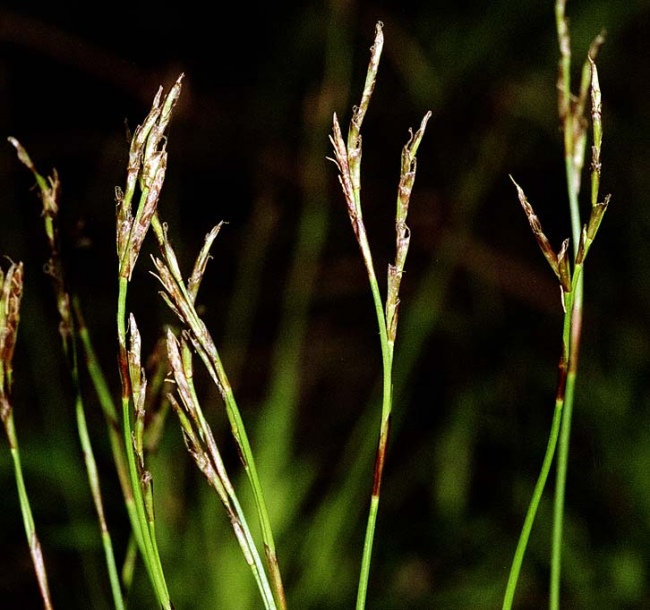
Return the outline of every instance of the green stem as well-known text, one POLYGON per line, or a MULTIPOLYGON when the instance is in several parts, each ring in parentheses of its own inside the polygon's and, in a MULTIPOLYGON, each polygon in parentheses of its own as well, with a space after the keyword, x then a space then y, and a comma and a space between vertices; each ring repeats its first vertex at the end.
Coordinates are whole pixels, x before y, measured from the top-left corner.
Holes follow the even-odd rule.
MULTIPOLYGON (((246 560, 253 573, 265 606, 266 610, 276 610, 277 606, 261 559, 248 525, 244 512, 237 497, 233 486, 227 473, 210 427, 201 408, 193 382, 192 359, 191 348, 187 342, 183 340, 182 351, 182 356, 184 380, 187 384, 188 396, 192 404, 191 415, 199 432, 202 444, 198 451, 204 451, 203 447, 207 448, 207 453, 214 467, 208 480, 217 492, 227 512, 238 542, 246 560)), ((284 597, 284 590, 280 588, 282 608, 286 608, 286 601, 284 597)), ((276 595, 280 594, 276 589, 276 595)))
POLYGON ((136 518, 132 525, 136 539, 152 584, 156 593, 159 603, 167 610, 172 608, 170 599, 160 560, 157 545, 153 536, 153 528, 147 516, 144 497, 133 443, 134 433, 131 410, 131 389, 126 342, 126 298, 128 290, 128 278, 121 275, 119 280, 117 322, 119 349, 120 374, 122 383, 122 409, 124 445, 127 455, 131 485, 134 501, 136 518))
POLYGON ((556 401, 551 430, 541 470, 537 480, 520 535, 510 572, 502 609, 510 610, 513 604, 516 587, 520 573, 523 560, 532 528, 551 467, 557 444, 562 420, 563 404, 561 400, 556 401))
POLYGON ((17 437, 15 431, 13 414, 10 410, 4 422, 10 446, 20 506, 33 564, 45 610, 53 610, 47 577, 40 544, 37 534, 29 500, 24 480, 17 437))
POLYGON ((243 466, 251 486, 258 514, 265 549, 265 553, 278 603, 280 608, 286 608, 286 603, 271 524, 264 494, 251 447, 240 412, 231 387, 228 381, 226 373, 218 353, 215 351, 212 358, 215 369, 224 391, 224 399, 228 418, 230 423, 233 436, 241 453, 243 466))
POLYGON ((552 538, 550 591, 549 608, 553 610, 559 610, 560 604, 561 566, 562 553, 565 495, 570 443, 570 436, 575 390, 582 320, 583 268, 581 264, 575 268, 572 295, 565 317, 568 321, 564 339, 565 344, 569 346, 568 366, 565 397, 558 451, 554 504, 552 538))
POLYGON ((76 372, 74 375, 77 392, 76 409, 77 426, 88 476, 89 483, 98 518, 104 551, 114 603, 116 610, 124 610, 125 606, 122 594, 112 543, 105 516, 98 472, 88 430, 84 408, 79 389, 76 372))
POLYGON ((583 310, 583 261, 578 261, 578 255, 581 245, 582 224, 579 206, 580 179, 584 161, 585 151, 584 106, 587 90, 586 70, 583 70, 583 79, 579 96, 573 101, 571 90, 571 48, 568 24, 565 13, 566 0, 556 0, 556 24, 561 53, 559 90, 560 116, 564 132, 564 148, 566 179, 569 202, 575 267, 571 293, 566 305, 565 317, 564 344, 568 346, 566 392, 559 444, 554 501, 549 606, 550 610, 559 610, 565 496, 569 454, 571 428, 583 310))
POLYGON ((77 297, 73 296, 72 302, 78 335, 81 342, 87 370, 99 401, 107 423, 113 457, 128 513, 133 524, 137 518, 135 510, 128 469, 128 463, 121 435, 119 419, 108 384, 97 358, 77 297))
POLYGON ((356 610, 364 610, 366 605, 367 593, 374 538, 380 498, 380 492, 388 440, 390 416, 392 409, 392 377, 393 343, 389 341, 384 310, 365 229, 360 232, 359 243, 367 270, 374 303, 379 330, 382 355, 383 377, 383 396, 379 440, 375 462, 372 492, 364 542, 356 605, 356 610))

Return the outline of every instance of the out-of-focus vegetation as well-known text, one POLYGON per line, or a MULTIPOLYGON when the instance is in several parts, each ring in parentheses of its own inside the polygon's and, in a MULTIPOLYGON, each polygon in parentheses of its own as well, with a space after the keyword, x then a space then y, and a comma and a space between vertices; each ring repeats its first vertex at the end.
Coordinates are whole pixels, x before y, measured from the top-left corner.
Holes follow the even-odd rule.
MULTIPOLYGON (((377 88, 364 127, 363 190, 365 219, 378 270, 389 264, 394 246, 392 221, 401 147, 426 110, 434 112, 419 152, 418 178, 410 208, 411 249, 402 288, 392 428, 370 582, 369 608, 499 608, 516 542, 545 447, 552 414, 563 313, 555 280, 538 251, 507 174, 522 184, 555 247, 570 233, 556 90, 558 51, 552 2, 498 0, 491 2, 273 4, 256 12, 241 2, 215 22, 205 7, 105 7, 68 12, 17 5, 0 9, 0 137, 17 136, 43 171, 56 166, 62 184, 61 223, 65 262, 114 394, 119 396, 114 325, 117 294, 114 186, 123 184, 128 152, 124 121, 133 129, 142 119, 160 82, 169 85, 182 70, 187 78, 170 132, 168 173, 160 209, 184 268, 188 270, 209 228, 225 219, 198 301, 217 341, 248 427, 268 501, 291 608, 351 608, 356 589, 379 418, 380 353, 370 294, 333 167, 328 135, 334 110, 345 123, 361 89, 376 20, 384 21, 386 42, 377 88)), ((599 56, 604 128, 602 190, 614 196, 585 274, 585 313, 567 490, 563 600, 572 609, 645 607, 649 605, 650 533, 648 349, 648 231, 650 81, 645 48, 650 29, 650 9, 645 2, 576 1, 567 3, 577 67, 602 28, 608 35, 599 56)), ((0 252, 26 265, 22 318, 14 364, 14 413, 34 515, 45 554, 55 608, 111 608, 98 528, 81 465, 69 377, 61 355, 56 304, 42 266, 48 255, 31 178, 8 145, 0 148, 0 252)), ((170 418, 158 453, 151 457, 161 554, 176 608, 258 608, 255 587, 217 500, 187 456, 177 424, 170 418)), ((19 514, 11 463, 4 439, 0 444, 0 606, 37 608, 40 603, 19 514)), ((86 378, 81 377, 118 560, 126 553, 128 523, 101 413, 86 378)), ((548 492, 539 511, 518 591, 518 609, 546 606, 552 496, 548 492)), ((129 305, 139 320, 145 352, 153 347, 163 324, 172 322, 144 257, 135 274, 129 305)), ((226 432, 220 398, 206 383, 203 399, 218 435, 226 432)), ((132 608, 155 607, 142 568, 132 595, 132 608)), ((235 448, 226 444, 232 469, 239 467, 235 448)))

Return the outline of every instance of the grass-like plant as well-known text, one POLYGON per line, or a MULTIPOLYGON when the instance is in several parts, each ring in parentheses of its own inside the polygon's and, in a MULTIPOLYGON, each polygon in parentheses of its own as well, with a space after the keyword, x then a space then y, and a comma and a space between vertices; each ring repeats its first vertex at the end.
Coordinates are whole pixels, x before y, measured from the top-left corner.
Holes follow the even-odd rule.
POLYGON ((603 38, 602 33, 593 42, 583 66, 579 93, 574 97, 571 88, 571 45, 564 0, 556 0, 556 22, 561 56, 558 81, 559 111, 564 137, 564 153, 573 245, 571 257, 569 239, 565 239, 557 253, 543 231, 541 223, 522 189, 513 179, 519 200, 538 245, 559 281, 562 308, 564 313, 562 335, 562 349, 558 367, 558 377, 554 413, 547 448, 519 540, 510 572, 503 604, 504 610, 512 608, 517 583, 529 537, 558 445, 551 560, 550 609, 559 609, 563 534, 563 520, 570 434, 582 327, 584 264, 610 200, 609 194, 601 203, 599 196, 601 169, 602 123, 602 108, 601 93, 595 59, 603 38), (579 195, 585 157, 588 121, 585 115, 589 95, 591 96, 592 144, 590 201, 591 207, 588 221, 583 224, 579 208, 579 195))
MULTIPOLYGON (((287 601, 263 477, 259 474, 254 451, 219 350, 195 303, 212 247, 224 223, 219 223, 208 233, 189 274, 185 274, 158 208, 167 170, 167 131, 182 90, 182 74, 165 95, 160 88, 150 111, 131 139, 125 187, 116 189, 117 210, 116 237, 118 267, 117 334, 121 397, 114 401, 98 361, 78 298, 67 287, 57 231, 59 177, 43 178, 18 140, 10 139, 22 161, 32 173, 38 185, 50 254, 47 269, 54 283, 63 351, 74 389, 77 426, 99 526, 115 610, 127 607, 137 556, 141 556, 158 608, 174 608, 159 542, 149 450, 160 441, 164 416, 152 417, 154 399, 160 396, 177 417, 187 450, 223 506, 233 534, 266 610, 287 610, 287 601), (131 528, 131 541, 120 573, 114 551, 89 434, 79 380, 81 362, 87 368, 105 418, 113 456, 131 528), (160 341, 157 374, 145 375, 142 340, 135 315, 129 311, 129 293, 136 265, 147 265, 162 286, 161 296, 176 318, 175 326, 166 328, 160 341), (224 459, 222 443, 209 424, 195 384, 195 364, 200 361, 219 394, 233 441, 255 502, 253 520, 224 459), (151 233, 158 251, 151 261, 139 261, 145 239, 151 233)), ((511 609, 528 540, 556 451, 558 455, 551 567, 550 608, 559 609, 563 512, 572 406, 574 398, 582 320, 584 263, 610 199, 599 200, 602 134, 600 89, 594 60, 603 37, 596 38, 583 68, 579 94, 571 95, 571 52, 564 0, 556 0, 556 16, 561 55, 559 97, 573 242, 572 256, 568 239, 555 251, 522 188, 515 182, 518 198, 537 241, 558 280, 564 314, 561 352, 555 407, 546 453, 526 516, 508 580, 503 608, 511 609), (586 106, 590 94, 593 137, 591 165, 591 211, 586 224, 581 221, 578 202, 587 138, 586 106)), ((394 400, 395 360, 400 291, 410 240, 407 216, 416 174, 416 156, 431 115, 428 111, 402 150, 395 219, 395 259, 389 266, 383 298, 363 217, 361 191, 361 129, 374 91, 383 45, 383 25, 378 22, 361 100, 353 112, 346 138, 335 113, 330 139, 351 225, 365 266, 375 310, 382 358, 381 408, 367 521, 357 587, 356 609, 363 610, 367 603, 371 565, 394 400)), ((52 608, 44 562, 22 473, 11 400, 12 368, 23 282, 23 264, 12 262, 6 272, 0 271, 0 413, 9 441, 23 518, 43 603, 46 609, 52 608)))
POLYGON ((45 267, 46 272, 52 280, 60 320, 59 329, 64 353, 74 389, 76 421, 90 488, 97 515, 114 602, 116 609, 121 610, 125 608, 113 549, 113 545, 106 518, 97 466, 87 424, 84 403, 80 389, 76 324, 73 312, 73 304, 76 300, 69 293, 62 260, 57 224, 59 205, 60 184, 56 172, 47 179, 38 172, 27 152, 15 138, 9 138, 10 143, 15 147, 20 160, 32 173, 36 181, 43 208, 42 216, 50 253, 50 257, 45 267))
POLYGON ((222 225, 218 225, 209 233, 188 281, 184 280, 164 224, 159 220, 157 208, 166 169, 166 155, 164 133, 181 90, 181 76, 164 99, 160 90, 146 120, 135 132, 132 142, 125 192, 117 191, 118 209, 117 239, 120 264, 120 291, 118 311, 118 335, 120 346, 120 365, 123 387, 123 417, 126 447, 133 440, 132 450, 127 449, 140 533, 136 535, 160 602, 170 604, 156 542, 151 479, 144 466, 144 404, 146 393, 146 381, 141 363, 141 341, 134 315, 128 315, 129 348, 127 348, 126 293, 145 236, 151 225, 161 252, 161 258, 154 260, 157 275, 165 290, 163 297, 183 325, 178 338, 168 329, 166 339, 167 353, 180 401, 169 397, 179 418, 188 449, 210 484, 216 491, 227 512, 234 532, 256 580, 266 608, 284 608, 286 604, 268 512, 247 434, 236 402, 217 349, 194 307, 194 303, 209 256, 209 250, 222 225), (194 386, 192 358, 193 350, 199 355, 224 401, 233 436, 254 493, 271 579, 270 584, 245 517, 224 466, 219 450, 201 409, 194 386), (130 209, 137 187, 140 191, 140 199, 134 217, 130 209))
POLYGON ((384 305, 382 299, 362 213, 361 200, 361 159, 362 155, 361 128, 375 86, 380 59, 383 47, 383 24, 378 22, 364 88, 360 104, 354 110, 346 141, 344 141, 336 113, 334 116, 332 142, 340 180, 353 230, 360 249, 369 280, 378 324, 383 364, 383 386, 380 431, 374 470, 373 484, 361 568, 356 606, 357 610, 365 608, 371 560, 389 432, 390 418, 393 405, 393 360, 398 321, 399 291, 410 240, 410 232, 406 223, 410 199, 416 173, 416 155, 431 113, 425 115, 417 132, 410 137, 402 152, 400 179, 397 198, 396 222, 396 246, 395 263, 388 266, 387 297, 384 305))
POLYGON ((37 535, 30 502, 25 483, 14 419, 11 398, 13 378, 13 358, 20 316, 20 307, 23 290, 23 264, 12 262, 5 273, 0 267, 0 415, 9 443, 24 526, 42 600, 46 610, 53 608, 41 545, 37 535))
MULTIPOLYGON (((222 222, 208 234, 189 278, 185 280, 157 209, 166 172, 167 158, 165 133, 181 91, 182 75, 164 97, 160 89, 147 118, 134 132, 131 142, 125 189, 116 188, 117 210, 118 298, 117 311, 118 359, 122 387, 120 419, 115 409, 93 349, 78 300, 68 292, 59 248, 57 227, 59 184, 56 173, 49 180, 40 175, 22 145, 12 138, 19 157, 35 177, 43 204, 45 227, 51 254, 48 264, 61 317, 60 332, 77 397, 77 421, 98 516, 116 608, 124 608, 122 589, 128 590, 132 575, 133 554, 128 555, 120 584, 105 514, 79 387, 77 346, 80 340, 90 373, 107 420, 115 459, 136 544, 160 606, 168 609, 172 606, 157 542, 152 477, 145 463, 145 418, 148 390, 141 354, 141 338, 134 315, 128 313, 128 289, 147 233, 151 227, 161 253, 153 260, 156 274, 164 289, 162 296, 179 319, 180 329, 166 331, 166 352, 175 392, 169 394, 169 401, 177 415, 188 450, 225 507, 231 526, 257 583, 265 609, 287 608, 269 516, 246 430, 216 346, 195 308, 196 297, 209 257, 209 251, 222 226, 222 222), (194 384, 193 355, 198 354, 224 401, 234 440, 253 491, 261 530, 268 575, 213 434, 200 405, 194 384), (121 418, 122 441, 116 432, 121 418)), ((369 277, 380 333, 384 373, 384 385, 380 434, 356 607, 364 608, 392 404, 392 360, 397 327, 399 289, 410 238, 406 217, 416 169, 416 153, 431 113, 427 114, 418 130, 403 149, 396 215, 396 257, 388 272, 387 299, 383 306, 361 211, 360 191, 361 127, 374 87, 383 44, 382 23, 378 26, 361 103, 354 113, 345 145, 335 114, 332 140, 349 213, 369 277)), ((12 265, 4 283, 8 331, 2 335, 11 348, 2 349, 7 392, 3 392, 3 419, 19 462, 8 397, 11 375, 11 364, 23 267, 12 265)), ((50 604, 44 570, 37 544, 33 550, 45 603, 50 604)), ((30 510, 21 480, 17 474, 23 510, 30 510)), ((30 539, 36 540, 31 516, 26 517, 30 539)))

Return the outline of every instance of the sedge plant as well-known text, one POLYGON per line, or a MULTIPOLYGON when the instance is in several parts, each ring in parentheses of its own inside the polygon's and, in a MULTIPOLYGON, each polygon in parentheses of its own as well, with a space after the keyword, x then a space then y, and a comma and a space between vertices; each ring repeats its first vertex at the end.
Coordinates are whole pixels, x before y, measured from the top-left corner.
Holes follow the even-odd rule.
POLYGON ((14 138, 9 138, 10 143, 16 148, 19 160, 32 172, 37 184, 43 208, 44 227, 50 252, 50 257, 45 267, 46 272, 52 280, 60 319, 59 332, 73 386, 77 427, 87 473, 88 480, 97 516, 114 603, 116 610, 123 610, 125 606, 113 548, 112 539, 106 518, 98 471, 87 423, 86 413, 79 381, 79 373, 76 324, 73 305, 78 300, 69 292, 62 262, 57 223, 59 208, 60 183, 56 171, 47 179, 39 173, 24 147, 14 138))
POLYGON ((118 310, 118 331, 123 392, 123 409, 125 444, 133 437, 133 447, 129 454, 129 464, 141 534, 136 535, 142 552, 148 554, 147 565, 161 604, 169 599, 155 539, 153 500, 150 476, 144 466, 144 403, 147 383, 141 364, 141 340, 134 315, 129 314, 127 326, 125 304, 127 288, 146 233, 151 226, 161 252, 160 258, 154 258, 155 273, 164 288, 163 297, 183 326, 177 335, 168 329, 166 336, 167 353, 179 400, 172 394, 169 399, 178 416, 187 446, 197 465, 217 493, 226 510, 233 530, 257 583, 266 609, 286 608, 284 591, 267 508, 248 436, 217 348, 195 308, 195 300, 209 257, 209 249, 220 231, 221 223, 208 234, 189 279, 184 280, 173 248, 168 238, 166 225, 160 221, 157 208, 166 168, 166 155, 164 133, 181 90, 181 75, 164 100, 160 91, 146 120, 136 131, 132 141, 126 191, 117 190, 118 210, 117 241, 120 260, 120 298, 118 310), (199 403, 193 380, 193 351, 199 355, 224 401, 234 440, 253 491, 260 523, 269 578, 213 436, 199 403), (141 192, 135 218, 130 208, 137 186, 141 192), (131 345, 126 345, 127 327, 131 345))
POLYGON ((11 393, 13 378, 13 358, 20 316, 20 306, 23 290, 23 264, 11 262, 6 273, 0 267, 0 416, 8 439, 14 470, 22 516, 32 561, 35 571, 41 596, 45 610, 53 609, 49 587, 47 574, 40 541, 37 535, 29 497, 27 492, 14 420, 11 393))
POLYGON ((512 609, 518 579, 527 545, 546 482, 557 450, 556 478, 551 553, 551 570, 549 606, 551 610, 559 610, 560 596, 563 520, 571 422, 575 393, 579 349, 582 329, 584 264, 610 200, 609 194, 600 202, 602 127, 602 108, 601 93, 595 59, 603 40, 602 33, 593 41, 583 66, 579 93, 574 96, 571 91, 571 45, 568 25, 565 13, 565 0, 557 0, 556 5, 556 19, 560 50, 559 81, 559 114, 564 136, 564 154, 573 246, 570 251, 570 239, 565 239, 557 253, 544 233, 540 221, 522 188, 512 179, 517 191, 519 201, 526 215, 537 243, 559 282, 563 314, 562 347, 558 368, 558 377, 554 412, 546 451, 521 532, 508 579, 503 605, 504 610, 512 609), (585 157, 588 121, 586 115, 589 96, 591 100, 591 122, 592 128, 590 210, 587 222, 583 224, 579 208, 579 196, 585 157))
POLYGON ((131 521, 135 538, 159 603, 165 610, 172 607, 156 539, 152 476, 144 464, 144 409, 147 381, 141 362, 141 338, 133 315, 127 315, 127 297, 130 280, 157 205, 166 170, 167 157, 164 134, 171 118, 171 113, 180 93, 181 83, 180 77, 164 99, 159 89, 150 112, 143 123, 135 131, 131 142, 125 190, 116 189, 117 209, 117 251, 119 263, 119 279, 117 312, 118 358, 122 390, 121 398, 122 410, 123 442, 126 449, 132 498, 131 521), (140 196, 134 216, 131 204, 139 192, 140 196))
MULTIPOLYGON (((167 328, 159 345, 165 355, 158 370, 167 373, 168 403, 177 416, 188 452, 221 502, 266 610, 286 610, 287 604, 269 513, 250 441, 218 349, 195 304, 213 244, 223 224, 219 223, 207 235, 190 274, 185 278, 158 207, 167 167, 167 130, 182 89, 182 74, 165 96, 160 88, 148 115, 132 136, 125 189, 116 189, 118 276, 117 328, 121 385, 121 412, 116 409, 94 351, 78 299, 66 291, 55 232, 57 177, 47 180, 38 174, 23 147, 12 139, 20 158, 35 175, 43 199, 45 224, 51 250, 50 270, 55 283, 63 346, 77 394, 76 403, 78 427, 98 517, 116 610, 123 608, 122 592, 131 583, 136 553, 141 556, 160 608, 173 608, 157 540, 152 476, 145 461, 147 450, 161 437, 160 425, 147 438, 148 402, 153 386, 162 387, 164 374, 150 382, 142 362, 142 341, 135 316, 128 311, 129 287, 149 228, 160 251, 153 259, 153 273, 162 286, 161 295, 178 320, 178 328, 167 328), (120 582, 106 522, 78 385, 77 339, 81 344, 87 365, 108 424, 109 436, 132 530, 132 539, 120 582), (261 552, 225 465, 219 445, 203 411, 194 380, 197 355, 222 399, 233 439, 252 490, 263 547, 261 552)), ((559 375, 554 414, 546 454, 519 539, 502 608, 511 608, 528 539, 556 451, 559 445, 551 570, 551 609, 559 608, 563 506, 570 430, 582 320, 584 263, 610 199, 599 201, 600 157, 602 138, 600 89, 594 59, 603 38, 596 39, 584 64, 579 94, 571 95, 569 34, 562 0, 556 1, 556 15, 561 54, 559 91, 572 228, 573 256, 567 239, 555 252, 522 188, 515 183, 518 197, 536 239, 559 282, 564 313, 559 375), (585 225, 579 217, 578 198, 586 148, 586 104, 590 93, 592 110, 591 213, 585 225)), ((354 109, 346 139, 335 113, 331 141, 351 224, 367 272, 379 333, 383 367, 380 420, 372 486, 356 598, 356 610, 365 609, 393 404, 394 348, 397 335, 400 287, 411 235, 406 221, 416 174, 416 155, 432 113, 427 113, 402 150, 395 221, 396 239, 395 261, 388 266, 386 295, 383 299, 363 218, 361 202, 361 129, 374 89, 383 46, 383 26, 378 22, 360 105, 354 109)), ((44 606, 52 609, 44 563, 24 483, 11 406, 12 364, 22 290, 22 265, 11 263, 7 272, 0 271, 0 414, 8 437, 26 532, 44 606)))
MULTIPOLYGON (((77 420, 105 550, 116 610, 123 608, 122 587, 128 589, 132 576, 135 547, 141 556, 160 607, 173 608, 156 539, 152 476, 145 464, 145 415, 149 384, 142 363, 142 341, 134 315, 127 312, 128 290, 147 233, 152 227, 161 255, 153 259, 156 275, 163 287, 162 296, 180 321, 180 330, 167 329, 164 342, 175 392, 169 394, 169 403, 177 414, 188 451, 225 508, 234 533, 257 584, 265 609, 287 608, 270 521, 250 442, 216 345, 195 307, 195 300, 209 257, 209 251, 223 223, 218 224, 207 236, 189 279, 184 279, 173 248, 157 210, 166 171, 167 158, 165 133, 181 91, 182 74, 165 97, 160 89, 143 124, 137 127, 131 141, 125 189, 116 189, 117 211, 117 253, 119 258, 117 320, 120 377, 122 383, 121 408, 122 440, 118 436, 119 419, 93 348, 78 299, 67 292, 59 250, 56 227, 59 185, 56 173, 50 180, 40 176, 20 142, 11 138, 21 161, 32 171, 40 190, 51 257, 48 267, 54 283, 60 317, 62 342, 77 393, 77 420), (77 338, 81 343, 88 368, 107 421, 115 460, 133 532, 134 546, 130 546, 120 584, 106 521, 78 383, 77 338), (200 405, 194 384, 193 355, 197 353, 222 397, 238 452, 253 491, 264 545, 265 568, 213 434, 200 405)), ((361 104, 355 110, 345 144, 336 115, 331 139, 351 221, 368 275, 380 334, 383 365, 383 394, 380 430, 357 596, 357 608, 365 608, 372 552, 392 407, 392 366, 398 319, 399 291, 410 240, 406 219, 416 171, 416 155, 431 113, 427 113, 403 149, 397 199, 395 262, 388 267, 387 296, 383 303, 362 215, 360 194, 361 126, 372 96, 383 45, 382 23, 378 23, 361 104)), ((45 606, 50 608, 46 580, 38 545, 33 551, 45 606)), ((23 267, 11 267, 5 287, 18 287, 23 267)), ((27 518, 29 539, 35 539, 33 520, 27 518)), ((21 492, 21 504, 29 510, 25 494, 21 492)), ((6 409, 6 420, 11 423, 11 409, 6 409)), ((15 295, 6 301, 15 305, 15 295)))
POLYGON ((389 433, 390 419, 393 406, 393 355, 397 331, 399 300, 399 290, 409 246, 410 232, 406 222, 410 198, 416 175, 416 154, 422 139, 431 113, 425 115, 418 130, 411 135, 402 152, 400 179, 398 189, 395 224, 396 232, 396 247, 395 262, 388 267, 386 303, 383 303, 362 213, 360 172, 362 151, 361 136, 361 127, 374 90, 383 46, 383 24, 378 22, 360 105, 354 109, 346 141, 344 141, 338 119, 334 114, 331 140, 334 150, 334 159, 339 171, 339 178, 345 198, 352 227, 359 246, 370 284, 380 337, 383 371, 383 384, 380 428, 375 463, 370 505, 363 550, 356 605, 357 610, 365 609, 372 554, 389 433))

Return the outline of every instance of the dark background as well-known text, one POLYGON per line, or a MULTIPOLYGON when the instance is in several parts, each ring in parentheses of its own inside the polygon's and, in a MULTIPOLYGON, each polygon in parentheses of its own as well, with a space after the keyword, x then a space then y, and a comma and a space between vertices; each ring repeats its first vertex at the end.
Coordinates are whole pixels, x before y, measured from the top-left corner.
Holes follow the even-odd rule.
MULTIPOLYGON (((131 130, 144 118, 159 84, 167 87, 184 71, 184 90, 169 133, 169 167, 160 209, 187 270, 211 226, 225 219, 199 299, 225 362, 262 470, 291 608, 348 608, 353 606, 378 430, 381 359, 370 292, 339 187, 327 137, 335 111, 345 127, 360 95, 376 20, 384 21, 386 42, 378 82, 363 131, 362 201, 379 280, 394 253, 393 218, 401 147, 427 110, 434 112, 421 147, 409 222, 413 235, 402 292, 402 313, 396 348, 395 410, 370 583, 370 608, 500 608, 512 556, 548 439, 561 343, 562 314, 557 283, 535 243, 508 174, 524 188, 555 247, 570 233, 556 90, 558 51, 552 2, 497 0, 490 2, 351 2, 206 5, 88 4, 75 9, 4 3, 0 8, 0 139, 19 138, 43 174, 56 167, 62 183, 60 228, 70 284, 80 295, 102 364, 118 398, 115 327, 116 278, 114 186, 124 183, 128 148, 125 122, 131 130)), ((563 600, 567 609, 649 607, 650 489, 650 419, 647 384, 650 84, 647 43, 650 31, 648 2, 569 1, 576 78, 593 36, 608 30, 598 61, 604 106, 603 193, 613 193, 610 207, 586 264, 584 329, 567 489, 563 600)), ((100 542, 80 457, 68 376, 60 350, 55 303, 42 267, 48 255, 33 181, 8 144, 0 146, 0 254, 25 262, 26 284, 16 359, 14 405, 26 477, 57 608, 110 608, 100 542)), ((184 452, 177 422, 170 417, 159 453, 152 457, 162 556, 176 608, 255 608, 261 606, 218 503, 184 452)), ((0 444, 0 607, 40 607, 23 531, 7 443, 0 444)), ((517 608, 541 608, 547 603, 553 476, 535 524, 518 591, 517 608)), ((85 397, 119 562, 124 554, 128 530, 100 410, 88 386, 85 397)), ((129 305, 142 326, 145 348, 151 350, 162 324, 171 323, 144 255, 134 276, 129 305)), ((202 394, 235 474, 238 470, 217 395, 206 383, 202 394)), ((153 597, 140 569, 131 608, 154 608, 153 597)))

